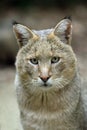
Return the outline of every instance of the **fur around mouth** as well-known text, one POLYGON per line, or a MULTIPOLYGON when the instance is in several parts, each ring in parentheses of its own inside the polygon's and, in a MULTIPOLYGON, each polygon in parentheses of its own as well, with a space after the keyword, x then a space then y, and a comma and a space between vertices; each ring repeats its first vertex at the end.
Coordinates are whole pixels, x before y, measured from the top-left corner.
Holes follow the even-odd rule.
POLYGON ((44 82, 44 86, 47 87, 49 85, 45 83, 44 82))
POLYGON ((53 86, 46 83, 45 83, 40 87, 47 87, 45 88, 49 87, 53 86))

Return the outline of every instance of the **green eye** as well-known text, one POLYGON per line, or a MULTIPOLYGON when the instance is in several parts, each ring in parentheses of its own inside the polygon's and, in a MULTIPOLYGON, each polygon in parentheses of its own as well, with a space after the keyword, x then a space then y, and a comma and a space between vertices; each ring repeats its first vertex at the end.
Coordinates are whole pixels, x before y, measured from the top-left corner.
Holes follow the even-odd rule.
POLYGON ((51 60, 51 62, 52 64, 56 63, 61 59, 58 57, 53 57, 51 60))
POLYGON ((38 64, 38 60, 36 58, 32 58, 31 60, 30 58, 30 62, 33 64, 37 65, 38 64))

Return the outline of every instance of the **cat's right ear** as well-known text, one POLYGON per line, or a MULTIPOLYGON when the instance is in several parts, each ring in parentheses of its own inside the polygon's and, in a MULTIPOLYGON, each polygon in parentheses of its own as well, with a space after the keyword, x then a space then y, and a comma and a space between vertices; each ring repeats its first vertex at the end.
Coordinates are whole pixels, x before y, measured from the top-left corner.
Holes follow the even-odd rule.
POLYGON ((70 45, 71 44, 72 34, 72 21, 70 16, 68 17, 66 17, 58 23, 54 29, 54 35, 58 36, 59 38, 62 42, 70 45))
POLYGON ((70 16, 68 17, 66 17, 59 22, 49 36, 50 38, 54 38, 56 35, 62 43, 70 45, 71 44, 72 34, 72 21, 70 16))
POLYGON ((32 39, 37 39, 38 37, 34 32, 27 27, 18 23, 14 21, 13 24, 13 30, 15 34, 17 41, 19 45, 19 47, 21 47, 27 44, 29 40, 29 39, 34 38, 32 39))

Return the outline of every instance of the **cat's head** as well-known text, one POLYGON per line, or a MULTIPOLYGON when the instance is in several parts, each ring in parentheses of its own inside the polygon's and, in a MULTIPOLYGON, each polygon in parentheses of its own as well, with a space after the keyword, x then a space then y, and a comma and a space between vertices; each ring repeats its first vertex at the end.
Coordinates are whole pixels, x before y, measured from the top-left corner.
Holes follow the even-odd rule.
POLYGON ((43 89, 45 90, 54 88, 58 89, 62 88, 68 84, 72 81, 75 75, 76 71, 76 59, 71 46, 72 30, 72 23, 70 19, 69 18, 65 18, 62 20, 57 24, 55 28, 44 30, 35 31, 37 30, 31 30, 27 27, 15 22, 13 26, 13 29, 19 45, 20 47, 16 60, 16 65, 17 73, 19 76, 21 81, 25 86, 26 87, 30 87, 31 85, 31 89, 36 88, 38 91, 38 87, 39 89, 43 89))

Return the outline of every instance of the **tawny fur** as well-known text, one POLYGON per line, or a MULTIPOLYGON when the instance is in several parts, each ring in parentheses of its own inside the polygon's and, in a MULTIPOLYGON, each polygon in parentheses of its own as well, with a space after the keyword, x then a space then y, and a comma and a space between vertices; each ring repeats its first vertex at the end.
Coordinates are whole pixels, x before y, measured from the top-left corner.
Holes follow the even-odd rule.
POLYGON ((86 120, 85 120, 84 116, 85 114, 82 96, 81 89, 82 86, 80 77, 78 71, 78 67, 76 57, 74 53, 70 44, 71 42, 72 28, 71 21, 67 18, 63 20, 55 27, 56 28, 45 30, 37 31, 31 30, 24 26, 19 24, 16 24, 12 27, 14 27, 14 31, 20 47, 20 49, 17 55, 16 62, 16 76, 15 80, 17 96, 20 112, 20 116, 22 125, 24 130, 86 130, 85 125, 86 120), (35 58, 39 61, 37 65, 31 63, 29 59, 35 58), (53 64, 51 63, 51 59, 54 57, 59 57, 59 61, 58 61, 53 64), (41 79, 41 77, 49 77, 46 86, 41 79))

